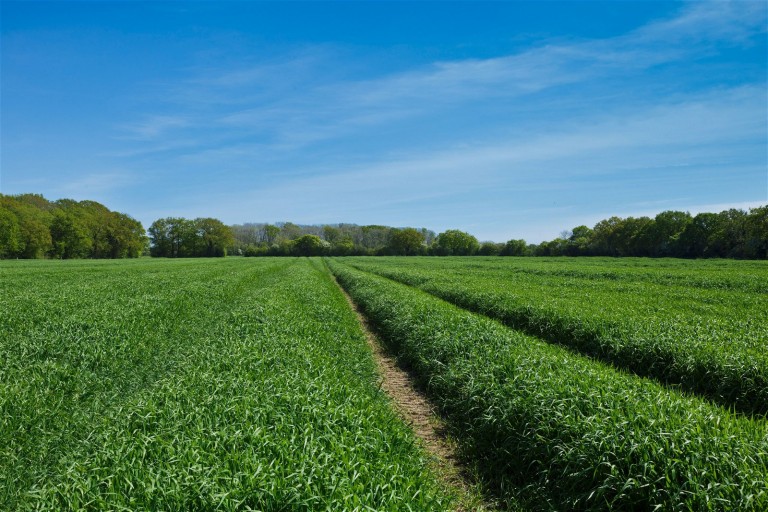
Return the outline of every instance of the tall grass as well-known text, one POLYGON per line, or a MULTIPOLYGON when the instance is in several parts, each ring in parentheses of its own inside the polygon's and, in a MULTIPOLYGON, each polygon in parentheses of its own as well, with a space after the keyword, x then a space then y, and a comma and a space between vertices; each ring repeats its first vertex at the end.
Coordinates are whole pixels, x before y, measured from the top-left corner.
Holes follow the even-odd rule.
POLYGON ((504 497, 523 501, 535 509, 578 510, 729 510, 760 511, 768 509, 768 425, 765 420, 742 418, 696 397, 688 396, 581 356, 563 348, 510 329, 490 319, 459 308, 426 293, 332 260, 329 264, 338 279, 374 323, 392 350, 411 366, 450 421, 465 454, 483 470, 489 485, 504 497))
POLYGON ((3 262, 0 274, 0 510, 447 510, 453 498, 437 484, 410 430, 398 419, 378 386, 373 362, 355 316, 329 275, 305 260, 272 259, 106 262, 3 262))
POLYGON ((633 372, 710 398, 725 406, 748 414, 767 415, 768 409, 768 266, 760 262, 678 262, 649 260, 565 259, 543 261, 513 258, 495 259, 444 258, 398 259, 388 258, 368 259, 350 259, 355 267, 412 285, 466 309, 495 318, 512 327, 566 346, 633 372))

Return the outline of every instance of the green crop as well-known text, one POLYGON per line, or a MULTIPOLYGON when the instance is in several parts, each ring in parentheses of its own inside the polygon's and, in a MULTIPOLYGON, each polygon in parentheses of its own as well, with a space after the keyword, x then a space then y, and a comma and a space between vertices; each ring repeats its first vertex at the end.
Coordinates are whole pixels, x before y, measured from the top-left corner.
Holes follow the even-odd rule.
POLYGON ((306 259, 227 260, 45 261, 0 263, 0 510, 446 510, 453 500, 428 469, 428 460, 378 387, 371 355, 356 318, 325 268, 306 259))
MULTIPOLYGON (((351 267, 336 259, 328 262, 334 274, 374 324, 392 351, 414 370, 449 421, 466 457, 474 461, 488 482, 501 496, 523 501, 536 509, 581 510, 728 510, 759 511, 768 510, 768 422, 736 415, 701 398, 687 395, 511 329, 487 317, 471 313, 414 288, 351 267)), ((371 268, 384 267, 380 260, 371 260, 371 268)), ((455 267, 445 273, 455 277, 455 267)))
POLYGON ((414 286, 466 309, 498 319, 509 326, 571 348, 637 374, 708 397, 727 407, 749 414, 765 415, 768 411, 768 266, 765 262, 664 260, 588 258, 573 259, 492 258, 357 258, 345 260, 351 265, 414 286))

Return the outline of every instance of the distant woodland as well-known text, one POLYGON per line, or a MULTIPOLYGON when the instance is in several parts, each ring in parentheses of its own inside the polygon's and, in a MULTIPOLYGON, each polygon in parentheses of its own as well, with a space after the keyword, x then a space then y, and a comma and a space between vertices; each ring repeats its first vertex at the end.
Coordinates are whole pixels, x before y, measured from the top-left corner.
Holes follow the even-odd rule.
POLYGON ((346 224, 312 225, 251 223, 228 226, 217 219, 169 217, 154 221, 146 231, 140 222, 125 213, 115 212, 96 202, 65 199, 50 201, 38 194, 0 195, 0 258, 46 258, 59 259, 82 258, 133 258, 143 255, 159 257, 214 257, 227 256, 407 255, 558 256, 587 256, 768 259, 768 205, 748 210, 732 209, 716 213, 700 213, 694 216, 682 211, 665 211, 653 217, 613 217, 600 221, 594 227, 577 226, 553 240, 533 245, 519 238, 504 242, 478 241, 474 235, 458 230, 448 230, 439 234, 425 228, 346 224))
POLYGON ((0 258, 21 258, 28 259, 47 258, 62 259, 85 258, 136 258, 144 252, 148 239, 141 223, 126 214, 111 211, 102 204, 92 201, 76 201, 69 199, 62 199, 52 202, 37 194, 26 194, 11 196, 0 194, 0 258))

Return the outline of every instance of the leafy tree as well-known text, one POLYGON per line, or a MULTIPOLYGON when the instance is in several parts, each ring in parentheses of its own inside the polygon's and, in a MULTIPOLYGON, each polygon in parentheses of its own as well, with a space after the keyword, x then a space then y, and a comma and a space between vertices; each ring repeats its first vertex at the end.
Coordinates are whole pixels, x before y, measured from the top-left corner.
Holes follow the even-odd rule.
POLYGON ((108 257, 113 258, 137 258, 142 254, 146 246, 148 240, 143 227, 140 222, 125 214, 119 213, 112 213, 108 231, 108 237, 110 252, 108 257))
POLYGON ((745 253, 746 257, 760 259, 768 259, 768 205, 751 209, 745 220, 746 241, 745 242, 745 253))
POLYGON ((322 227, 323 233, 323 238, 331 244, 334 244, 342 238, 342 234, 341 230, 335 227, 326 225, 322 227))
POLYGON ((479 248, 479 243, 475 237, 465 232, 458 230, 448 230, 438 235, 435 243, 438 255, 471 255, 477 252, 479 248))
POLYGON ((593 227, 591 250, 596 254, 608 256, 619 256, 618 252, 619 228, 622 223, 622 219, 616 216, 600 221, 593 227))
POLYGON ((400 255, 415 255, 420 253, 424 242, 424 235, 422 232, 412 228, 407 228, 403 229, 391 229, 389 246, 393 254, 400 255))
POLYGON ((481 243, 479 248, 477 254, 483 256, 498 256, 501 252, 504 247, 504 244, 495 243, 491 241, 486 241, 481 243))
POLYGON ((681 253, 679 241, 680 236, 692 219, 691 215, 687 212, 673 211, 666 211, 656 215, 651 233, 652 246, 654 249, 653 256, 677 256, 681 253))
POLYGON ((516 240, 510 240, 505 243, 500 253, 501 256, 525 256, 528 252, 528 248, 526 244, 525 240, 520 239, 516 240))
POLYGON ((327 241, 322 240, 319 236, 307 234, 308 235, 303 235, 293 241, 292 246, 292 254, 298 256, 318 256, 323 254, 330 245, 327 241))
POLYGON ((17 257, 21 251, 22 247, 21 230, 15 214, 8 209, 0 205, 0 258, 8 258, 17 257))
POLYGON ((264 235, 264 241, 266 244, 271 246, 272 244, 276 243, 278 235, 280 234, 280 228, 276 226, 267 224, 263 227, 264 235))
POLYGON ((43 258, 52 248, 52 243, 50 231, 50 225, 52 221, 52 205, 41 196, 30 194, 26 194, 18 196, 4 196, 0 194, 0 204, 15 215, 19 226, 21 246, 13 257, 28 258, 43 258))
POLYGON ((173 253, 173 247, 170 230, 172 218, 165 218, 154 221, 150 226, 148 230, 151 247, 150 254, 155 257, 172 257, 173 253))
POLYGON ((686 227, 678 239, 679 249, 682 256, 690 258, 709 257, 715 256, 712 245, 713 238, 720 229, 720 225, 721 221, 718 215, 713 213, 698 213, 686 227))
POLYGON ((223 224, 220 220, 212 218, 197 218, 193 223, 195 228, 197 237, 202 241, 196 255, 209 257, 220 256, 226 256, 226 248, 234 243, 234 236, 231 228, 223 224))
POLYGON ((51 254, 53 257, 62 259, 81 258, 88 256, 91 242, 84 229, 78 220, 72 213, 60 209, 54 211, 50 231, 53 247, 51 254))
POLYGON ((589 253, 589 249, 593 233, 592 229, 584 225, 574 227, 567 238, 567 242, 564 253, 569 256, 574 256, 585 255, 589 253))
POLYGON ((297 225, 290 222, 285 222, 280 229, 280 237, 286 240, 294 240, 300 237, 303 233, 301 228, 297 225))
POLYGON ((354 252, 355 248, 354 244, 351 238, 346 236, 339 240, 338 240, 332 245, 331 250, 332 254, 337 255, 343 256, 350 255, 354 252))
POLYGON ((234 243, 233 230, 216 219, 210 218, 199 218, 192 220, 181 218, 168 217, 156 220, 149 228, 152 255, 162 257, 203 257, 226 256, 226 249, 234 243))

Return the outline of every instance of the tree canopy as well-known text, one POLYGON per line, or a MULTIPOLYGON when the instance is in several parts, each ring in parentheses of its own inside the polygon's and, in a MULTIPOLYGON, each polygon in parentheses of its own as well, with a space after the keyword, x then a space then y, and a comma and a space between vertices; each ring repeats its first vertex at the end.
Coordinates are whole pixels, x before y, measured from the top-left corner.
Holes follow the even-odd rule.
POLYGON ((612 217, 599 221, 592 228, 580 224, 556 239, 528 245, 523 239, 512 239, 504 243, 485 241, 481 244, 472 234, 456 229, 449 229, 439 234, 425 228, 346 224, 300 225, 288 222, 271 224, 256 223, 228 226, 217 219, 169 217, 156 220, 149 228, 149 238, 140 222, 124 213, 114 212, 98 202, 67 199, 49 201, 39 194, 0 195, 0 259, 17 258, 136 258, 148 249, 153 257, 215 257, 230 254, 250 256, 388 255, 575 256, 609 256, 768 259, 768 204, 748 210, 731 209, 716 213, 699 213, 694 216, 687 212, 669 210, 652 217, 612 217))
POLYGON ((145 248, 147 240, 144 228, 140 222, 123 213, 110 211, 106 206, 94 201, 76 201, 69 199, 62 199, 52 202, 40 195, 26 194, 11 196, 0 194, 0 258, 25 258, 30 259, 47 257, 60 259, 81 258, 134 258, 140 256, 145 248))
POLYGON ((154 221, 149 229, 151 247, 150 252, 152 256, 173 258, 182 257, 221 257, 226 256, 228 247, 232 245, 235 239, 231 228, 225 225, 219 220, 211 218, 197 218, 193 220, 177 217, 168 217, 154 221))

